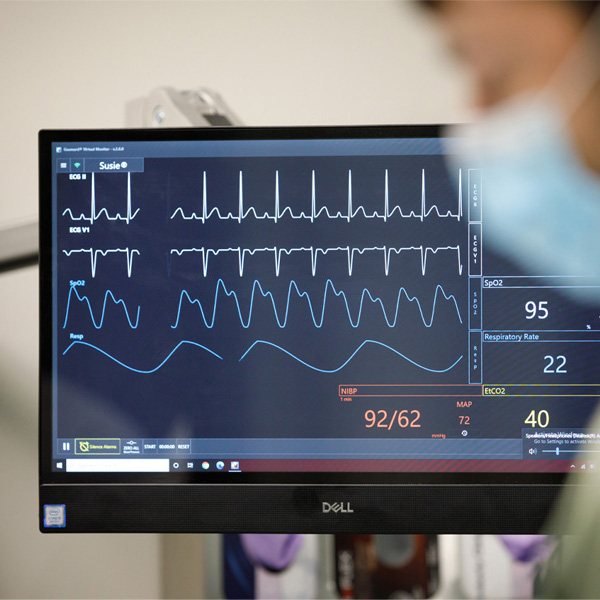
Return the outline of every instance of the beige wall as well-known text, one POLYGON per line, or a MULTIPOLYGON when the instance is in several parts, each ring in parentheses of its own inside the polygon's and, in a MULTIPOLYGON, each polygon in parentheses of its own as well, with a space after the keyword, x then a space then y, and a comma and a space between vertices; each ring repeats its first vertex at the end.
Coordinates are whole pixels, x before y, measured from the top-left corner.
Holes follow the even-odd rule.
MULTIPOLYGON (((124 101, 144 94, 159 84, 187 88, 203 85, 217 89, 248 125, 433 122, 459 120, 467 83, 443 54, 438 37, 424 16, 408 2, 374 1, 216 1, 208 2, 0 2, 0 132, 0 226, 37 214, 36 137, 38 128, 108 127, 123 126, 124 101)), ((168 546, 156 536, 43 536, 37 532, 37 270, 31 268, 0 276, 0 597, 158 597, 167 586, 161 580, 161 550, 168 546)))

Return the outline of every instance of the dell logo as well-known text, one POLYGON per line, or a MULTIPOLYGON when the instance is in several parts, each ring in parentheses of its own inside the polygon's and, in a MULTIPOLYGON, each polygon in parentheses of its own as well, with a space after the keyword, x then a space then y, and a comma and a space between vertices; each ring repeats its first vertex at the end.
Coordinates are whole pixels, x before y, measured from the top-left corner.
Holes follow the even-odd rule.
POLYGON ((339 513, 351 513, 355 512, 351 508, 349 502, 336 502, 334 503, 322 502, 322 512, 325 514, 330 512, 339 513))

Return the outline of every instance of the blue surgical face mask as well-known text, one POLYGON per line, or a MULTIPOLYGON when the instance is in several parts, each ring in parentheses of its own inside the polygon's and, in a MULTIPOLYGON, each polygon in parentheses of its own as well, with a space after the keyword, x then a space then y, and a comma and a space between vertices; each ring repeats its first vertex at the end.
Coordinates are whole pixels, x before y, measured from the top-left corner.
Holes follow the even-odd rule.
MULTIPOLYGON (((472 126, 453 128, 450 132, 450 160, 465 165, 481 166, 483 170, 483 230, 484 242, 511 259, 533 274, 600 277, 600 176, 588 170, 580 161, 569 137, 565 110, 556 103, 550 87, 542 92, 516 98, 491 111, 472 126)), ((579 301, 600 303, 600 287, 573 287, 569 293, 579 301)), ((594 73, 587 83, 595 83, 599 73, 594 73)), ((588 280, 590 285, 598 285, 597 281, 588 280)))

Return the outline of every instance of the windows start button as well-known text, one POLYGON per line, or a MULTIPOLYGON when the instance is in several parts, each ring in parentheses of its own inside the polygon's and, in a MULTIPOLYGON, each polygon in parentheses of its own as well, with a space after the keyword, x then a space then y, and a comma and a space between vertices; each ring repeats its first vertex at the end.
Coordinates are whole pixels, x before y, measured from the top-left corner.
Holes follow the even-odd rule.
POLYGON ((96 455, 112 455, 121 454, 121 439, 104 438, 75 438, 75 454, 96 455))

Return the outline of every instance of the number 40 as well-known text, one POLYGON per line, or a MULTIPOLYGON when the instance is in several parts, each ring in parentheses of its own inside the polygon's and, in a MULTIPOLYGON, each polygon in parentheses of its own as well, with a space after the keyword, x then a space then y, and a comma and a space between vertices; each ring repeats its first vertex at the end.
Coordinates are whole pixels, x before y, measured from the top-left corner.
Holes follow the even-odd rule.
POLYGON ((531 411, 523 423, 531 425, 532 428, 538 427, 543 428, 547 427, 549 423, 549 414, 547 410, 540 410, 536 412, 535 410, 531 410, 531 411))

